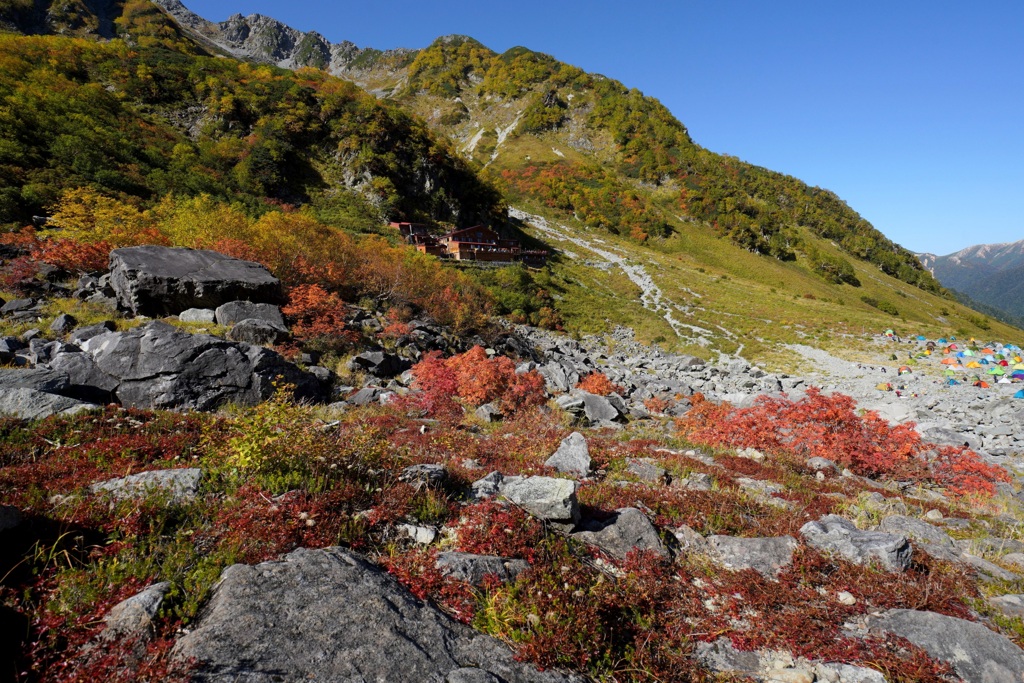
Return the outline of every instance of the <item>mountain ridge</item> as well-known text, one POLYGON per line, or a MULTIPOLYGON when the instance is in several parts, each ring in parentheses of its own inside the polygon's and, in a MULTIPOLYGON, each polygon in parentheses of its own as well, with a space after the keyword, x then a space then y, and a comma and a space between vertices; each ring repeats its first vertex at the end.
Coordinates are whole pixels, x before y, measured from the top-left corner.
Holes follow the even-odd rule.
POLYGON ((922 263, 944 286, 967 295, 970 299, 1005 313, 1014 321, 1024 318, 1024 240, 1013 242, 973 245, 944 256, 927 253, 917 254, 922 263))

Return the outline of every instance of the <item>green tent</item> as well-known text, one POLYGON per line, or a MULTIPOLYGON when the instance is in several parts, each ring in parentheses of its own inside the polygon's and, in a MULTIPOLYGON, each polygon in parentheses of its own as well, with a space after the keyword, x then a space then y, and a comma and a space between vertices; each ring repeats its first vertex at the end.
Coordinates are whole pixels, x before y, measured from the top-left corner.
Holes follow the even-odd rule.
POLYGON ((1000 376, 1005 375, 1005 373, 1002 367, 997 365, 991 368, 987 371, 987 374, 996 376, 1000 376))

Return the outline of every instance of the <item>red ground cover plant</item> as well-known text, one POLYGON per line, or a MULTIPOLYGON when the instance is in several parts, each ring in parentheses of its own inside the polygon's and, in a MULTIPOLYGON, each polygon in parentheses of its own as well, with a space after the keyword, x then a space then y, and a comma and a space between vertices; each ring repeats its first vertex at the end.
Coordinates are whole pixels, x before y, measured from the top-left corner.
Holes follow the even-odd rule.
POLYGON ((475 346, 469 351, 444 359, 439 352, 430 352, 412 368, 415 381, 414 387, 420 390, 417 402, 427 415, 460 414, 461 410, 454 401, 454 397, 462 399, 471 406, 479 406, 496 400, 502 412, 512 415, 545 402, 544 379, 535 370, 522 374, 516 374, 514 361, 504 356, 489 358, 482 347, 475 346))
POLYGON ((694 442, 715 447, 755 448, 764 452, 803 459, 818 456, 827 458, 863 476, 894 478, 939 484, 956 494, 994 493, 994 483, 1009 481, 1009 476, 1002 468, 984 463, 977 454, 965 447, 938 447, 923 441, 911 422, 893 426, 873 411, 858 415, 853 398, 840 394, 826 395, 812 387, 801 400, 763 396, 750 408, 734 408, 727 404, 714 404, 699 394, 690 397, 692 409, 676 422, 682 437, 694 442))
POLYGON ((478 603, 478 593, 471 585, 444 576, 436 566, 438 552, 436 548, 432 548, 388 556, 381 559, 381 563, 387 571, 397 578, 416 598, 423 600, 430 599, 456 620, 466 624, 470 623, 475 615, 478 603))
POLYGON ((614 384, 604 373, 598 372, 592 372, 577 383, 576 388, 589 393, 604 396, 616 393, 621 395, 625 393, 625 389, 620 385, 614 384))
POLYGON ((524 559, 535 563, 539 546, 544 537, 544 528, 540 522, 519 508, 493 500, 464 507, 460 512, 457 528, 458 547, 462 552, 524 559))
POLYGON ((29 505, 51 493, 68 493, 100 480, 118 477, 155 467, 189 466, 193 456, 201 452, 205 434, 217 428, 217 419, 199 412, 182 415, 109 407, 102 411, 69 418, 50 418, 28 427, 16 420, 0 420, 0 441, 4 446, 0 459, 0 497, 10 504, 29 505))

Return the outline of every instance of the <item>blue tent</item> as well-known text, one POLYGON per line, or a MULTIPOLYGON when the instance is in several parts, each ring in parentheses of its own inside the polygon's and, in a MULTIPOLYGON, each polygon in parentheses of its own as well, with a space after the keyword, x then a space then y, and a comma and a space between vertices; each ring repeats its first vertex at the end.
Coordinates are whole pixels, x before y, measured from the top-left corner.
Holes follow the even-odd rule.
POLYGON ((923 335, 919 335, 915 338, 919 341, 925 341, 926 339, 927 338, 923 335))
POLYGON ((937 343, 941 345, 944 344, 948 343, 948 340, 945 338, 941 338, 937 340, 937 343))
POLYGON ((1020 399, 1024 399, 1024 389, 1023 389, 1016 392, 1013 397, 1016 398, 1020 399))

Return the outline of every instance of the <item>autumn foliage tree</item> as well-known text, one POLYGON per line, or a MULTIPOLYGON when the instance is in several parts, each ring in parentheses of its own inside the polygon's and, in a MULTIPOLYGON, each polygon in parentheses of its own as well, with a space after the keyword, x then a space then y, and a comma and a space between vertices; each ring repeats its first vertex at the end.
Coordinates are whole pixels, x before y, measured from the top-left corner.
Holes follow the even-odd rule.
POLYGON ((893 426, 872 410, 860 415, 852 398, 841 394, 825 395, 812 386, 803 399, 794 401, 784 397, 763 396, 750 408, 734 408, 726 403, 716 404, 697 394, 691 397, 692 409, 676 422, 681 435, 694 442, 718 447, 753 448, 768 453, 805 460, 812 457, 828 458, 860 475, 871 477, 884 477, 938 484, 957 494, 993 493, 995 482, 1009 481, 1009 476, 1002 468, 984 463, 976 453, 965 447, 940 447, 923 441, 911 422, 893 426))

